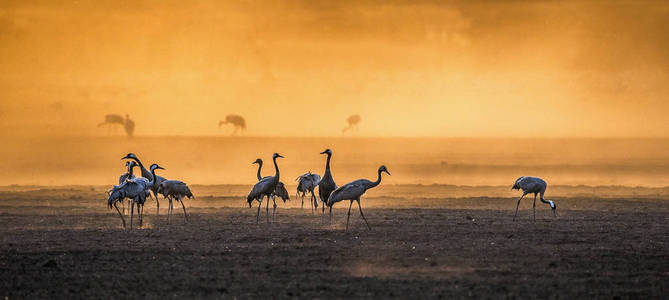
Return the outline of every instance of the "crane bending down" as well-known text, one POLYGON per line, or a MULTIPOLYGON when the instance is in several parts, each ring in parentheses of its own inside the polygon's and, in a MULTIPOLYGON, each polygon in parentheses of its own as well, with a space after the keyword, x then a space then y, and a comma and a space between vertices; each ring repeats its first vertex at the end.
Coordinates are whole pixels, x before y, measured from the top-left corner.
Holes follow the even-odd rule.
POLYGON ((184 221, 187 222, 188 218, 185 206, 182 199, 186 197, 190 199, 194 197, 190 189, 187 184, 181 181, 177 180, 166 180, 159 184, 158 193, 162 194, 164 198, 168 199, 168 215, 167 219, 169 224, 170 219, 173 209, 173 199, 181 203, 184 213, 184 221))
POLYGON ((134 121, 130 119, 127 113, 124 119, 121 115, 113 114, 106 114, 104 122, 98 124, 97 127, 106 126, 111 130, 112 129, 116 132, 116 125, 122 125, 125 130, 128 137, 132 137, 134 133, 135 125, 134 121))
MULTIPOLYGON (((285 187, 283 182, 279 181, 274 191, 271 196, 273 203, 273 212, 272 216, 274 219, 277 206, 275 200, 276 196, 280 197, 285 204, 287 200, 290 200, 288 192, 285 187)), ((261 169, 263 165, 262 159, 258 158, 251 164, 258 164, 257 178, 259 182, 260 181, 265 178, 261 177, 261 169)), ((269 205, 269 202, 266 204, 269 205)))
POLYGON ((522 188, 523 194, 518 200, 513 220, 515 221, 517 215, 518 209, 520 202, 525 195, 532 193, 534 194, 533 215, 533 219, 536 220, 536 200, 537 194, 540 194, 540 201, 544 203, 549 204, 555 216, 557 216, 555 203, 553 201, 544 199, 544 194, 547 188, 547 184, 543 179, 536 177, 524 176, 517 179, 512 188, 517 190, 522 188))
MULTIPOLYGON (((323 204, 322 209, 322 215, 324 215, 324 211, 326 204, 327 206, 328 199, 330 195, 333 191, 337 189, 337 186, 332 176, 330 166, 330 162, 332 155, 332 151, 329 149, 327 149, 319 154, 327 154, 326 165, 325 171, 323 176, 321 180, 320 180, 318 184, 319 190, 319 196, 322 203, 323 204)), ((330 207, 330 217, 331 215, 331 211, 332 207, 330 207)))
POLYGON ((304 203, 304 198, 306 193, 309 192, 311 193, 311 201, 312 215, 314 210, 318 205, 317 199, 315 195, 314 190, 318 185, 321 179, 319 175, 314 173, 310 172, 303 174, 296 178, 298 182, 296 195, 299 197, 301 192, 301 206, 303 209, 304 203))
POLYGON ((360 123, 361 119, 360 115, 356 114, 350 116, 346 119, 348 126, 342 129, 342 134, 347 133, 345 132, 349 130, 358 132, 358 124, 360 123))
MULTIPOLYGON (((146 169, 138 158, 134 153, 129 153, 121 159, 130 159, 135 161, 139 166, 141 170, 141 176, 150 179, 154 178, 153 177, 152 172, 146 169)), ((161 183, 166 180, 164 177, 158 176, 155 179, 155 184, 152 185, 150 189, 153 193, 156 200, 157 207, 156 216, 160 215, 159 214, 158 188, 161 183)))
MULTIPOLYGON (((127 197, 133 199, 132 205, 130 209, 131 215, 130 226, 131 230, 133 226, 134 208, 135 202, 137 205, 137 211, 140 222, 140 227, 142 226, 143 216, 143 207, 148 193, 152 185, 155 184, 155 176, 150 180, 144 177, 136 178, 132 180, 127 180, 121 184, 113 187, 109 194, 108 201, 108 207, 110 208, 115 207, 121 218, 125 229, 125 221, 123 216, 118 208, 117 203, 127 197)), ((150 167, 152 175, 155 175, 155 169, 164 169, 156 164, 154 164, 150 167)))
POLYGON ((234 126, 234 130, 232 134, 233 135, 237 134, 239 130, 240 131, 244 132, 246 129, 246 124, 245 120, 242 116, 238 115, 227 115, 224 121, 219 121, 218 128, 219 126, 220 129, 221 125, 228 124, 233 124, 234 126))
POLYGON ((270 198, 275 191, 279 182, 280 177, 280 173, 279 168, 276 161, 277 158, 284 158, 279 154, 274 152, 273 156, 273 160, 275 168, 275 175, 262 178, 256 183, 247 197, 247 201, 250 207, 252 207, 252 202, 255 200, 259 202, 257 213, 257 224, 259 220, 260 209, 262 205, 262 198, 266 196, 267 198, 267 207, 266 211, 267 217, 267 221, 269 224, 269 202, 270 198))
POLYGON ((372 230, 366 219, 362 211, 360 201, 361 196, 369 189, 373 188, 379 185, 381 181, 381 173, 384 172, 390 175, 385 165, 381 165, 378 170, 378 177, 375 182, 365 179, 360 179, 346 184, 333 191, 328 199, 327 205, 331 207, 336 203, 343 200, 350 200, 350 202, 347 219, 346 230, 348 230, 348 227, 350 216, 351 207, 354 200, 358 203, 360 213, 369 230, 372 230))

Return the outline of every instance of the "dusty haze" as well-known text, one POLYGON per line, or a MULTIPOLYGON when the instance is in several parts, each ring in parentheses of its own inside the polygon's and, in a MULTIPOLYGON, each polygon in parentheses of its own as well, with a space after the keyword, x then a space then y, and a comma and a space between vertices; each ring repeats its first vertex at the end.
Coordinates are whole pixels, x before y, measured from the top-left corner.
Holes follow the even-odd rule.
POLYGON ((268 160, 275 150, 288 157, 281 162, 286 183, 307 170, 323 173, 324 158, 317 153, 328 147, 336 150, 333 165, 338 182, 374 177, 377 166, 384 163, 394 175, 386 180, 391 184, 508 185, 520 175, 539 175, 556 184, 669 186, 666 113, 669 109, 669 3, 661 1, 448 1, 27 1, 0 2, 0 136, 4 138, 0 153, 4 164, 0 178, 4 184, 111 184, 124 169, 119 158, 127 152, 137 152, 147 165, 156 161, 166 167, 165 176, 203 184, 251 184, 256 172, 250 164, 257 156, 268 160), (129 139, 95 126, 108 113, 128 115, 136 122, 135 138, 129 139), (244 137, 228 138, 233 128, 216 126, 228 114, 244 115, 249 127, 244 137), (363 117, 356 137, 341 138, 346 118, 353 113, 363 117))
POLYGON ((339 136, 348 115, 359 112, 362 118, 359 136, 603 137, 666 137, 669 81, 669 3, 662 1, 451 1, 223 1, 1 1, 0 6, 0 121, 0 134, 16 136, 66 135, 71 136, 105 135, 106 131, 95 128, 105 113, 130 114, 137 124, 136 135, 204 135, 227 134, 231 128, 217 129, 216 122, 231 112, 247 117, 249 136, 339 136))

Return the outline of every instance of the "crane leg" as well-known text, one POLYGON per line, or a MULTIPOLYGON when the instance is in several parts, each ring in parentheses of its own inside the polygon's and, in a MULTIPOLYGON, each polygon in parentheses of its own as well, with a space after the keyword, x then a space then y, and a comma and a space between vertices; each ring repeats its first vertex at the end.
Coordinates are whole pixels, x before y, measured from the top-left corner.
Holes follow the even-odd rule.
POLYGON ((350 213, 353 201, 352 199, 350 202, 348 213, 347 220, 346 228, 346 232, 348 229, 349 221, 350 217, 350 213))
POLYGON ((331 225, 332 223, 332 206, 330 206, 329 209, 330 223, 331 225))
POLYGON ((137 211, 139 222, 139 228, 143 227, 142 226, 142 224, 141 213, 139 199, 137 202, 137 211))
POLYGON ((524 193, 519 199, 517 203, 517 205, 514 216, 513 220, 514 222, 517 215, 518 209, 520 202, 522 199, 526 194, 524 193))
POLYGON ((277 206, 275 199, 275 196, 272 197, 273 205, 273 210, 272 219, 274 222, 275 218, 275 214, 277 206))
POLYGON ((269 223, 269 194, 267 197, 267 205, 265 205, 265 214, 267 217, 267 223, 269 223))
POLYGON ((130 221, 130 228, 132 231, 133 225, 134 209, 134 203, 135 205, 134 200, 131 204, 130 212, 131 216, 130 221))
POLYGON ((535 193, 534 197, 533 208, 533 221, 536 221, 536 199, 537 195, 535 193))
POLYGON ((256 222, 258 225, 259 221, 259 217, 260 211, 262 204, 262 198, 264 197, 261 197, 259 201, 259 204, 257 212, 257 222, 256 222))
POLYGON ((368 223, 364 215, 361 207, 360 200, 358 200, 360 199, 356 200, 358 204, 360 213, 368 228, 368 230, 371 230, 371 227, 368 223))
POLYGON ((170 221, 173 209, 173 200, 171 196, 169 196, 167 197, 168 201, 168 210, 167 214, 168 214, 167 220, 169 225, 170 221))
POLYGON ((160 206, 157 193, 155 192, 153 192, 157 207, 156 216, 159 216, 159 208, 160 206))
POLYGON ((182 198, 180 199, 179 200, 180 204, 181 203, 184 213, 184 217, 186 222, 188 221, 188 217, 186 211, 185 206, 183 202, 183 198, 182 198))
POLYGON ((304 194, 300 197, 301 199, 301 208, 304 209, 304 194))
POLYGON ((318 201, 312 189, 311 193, 312 197, 311 196, 312 213, 313 215, 314 207, 317 208, 318 204, 317 201, 318 201))
POLYGON ((125 221, 123 215, 119 209, 116 202, 115 204, 114 202, 114 206, 119 214, 119 216, 120 216, 122 220, 123 228, 125 229, 126 226, 125 221))

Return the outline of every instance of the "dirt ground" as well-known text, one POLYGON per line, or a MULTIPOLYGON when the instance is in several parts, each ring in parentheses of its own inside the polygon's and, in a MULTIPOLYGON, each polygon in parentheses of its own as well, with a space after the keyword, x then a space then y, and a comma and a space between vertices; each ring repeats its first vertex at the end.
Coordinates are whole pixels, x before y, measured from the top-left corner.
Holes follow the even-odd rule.
MULTIPOLYGON (((287 205, 280 203, 275 220, 267 225, 263 207, 260 224, 255 223, 256 208, 250 208, 233 189, 220 188, 218 194, 229 196, 203 197, 186 202, 190 220, 185 224, 181 207, 176 205, 171 225, 166 222, 166 203, 161 203, 161 215, 156 219, 153 199, 146 204, 144 228, 124 231, 117 213, 107 209, 99 186, 54 189, 5 189, 0 194, 0 298, 193 298, 289 298, 294 297, 317 298, 367 297, 404 298, 409 296, 426 298, 476 297, 489 298, 560 298, 583 297, 664 298, 669 292, 669 200, 662 198, 555 198, 560 216, 554 218, 545 204, 537 203, 537 222, 532 221, 531 200, 524 200, 517 221, 512 221, 515 198, 429 198, 372 196, 362 201, 363 210, 373 230, 368 231, 354 203, 349 231, 345 231, 347 202, 337 204, 332 221, 299 206, 295 198, 287 205)), ((415 190, 405 189, 404 194, 413 195, 415 190)), ((218 193, 214 187, 207 192, 218 193)))

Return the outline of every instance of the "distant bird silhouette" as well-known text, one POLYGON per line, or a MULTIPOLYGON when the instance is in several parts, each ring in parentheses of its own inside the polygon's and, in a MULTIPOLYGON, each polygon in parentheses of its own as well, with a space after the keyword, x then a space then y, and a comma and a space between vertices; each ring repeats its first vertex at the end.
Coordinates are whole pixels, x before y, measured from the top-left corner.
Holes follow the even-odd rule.
POLYGON ((190 199, 194 197, 190 189, 187 184, 181 181, 175 180, 166 180, 159 184, 158 193, 162 194, 164 198, 168 199, 168 224, 173 210, 173 206, 172 199, 173 199, 181 203, 184 213, 184 219, 187 223, 188 218, 184 203, 183 202, 183 198, 187 197, 190 199))
POLYGON ((122 184, 113 187, 109 194, 108 201, 108 207, 110 208, 115 207, 122 220, 125 229, 125 220, 118 208, 117 203, 127 197, 133 199, 131 208, 130 209, 131 215, 130 228, 133 229, 134 205, 137 204, 137 210, 141 228, 143 220, 143 208, 148 192, 153 184, 155 183, 155 169, 164 169, 156 164, 152 164, 150 168, 153 175, 151 181, 144 177, 136 178, 132 180, 125 180, 122 184))
POLYGON ((106 114, 104 122, 98 124, 97 127, 100 127, 104 126, 108 127, 108 130, 112 130, 116 133, 116 129, 119 125, 123 127, 128 137, 132 137, 134 133, 135 125, 134 121, 130 119, 127 113, 124 119, 121 115, 115 114, 106 114))
POLYGON ((266 211, 267 217, 267 221, 269 224, 269 202, 270 198, 275 191, 279 182, 280 176, 279 178, 280 173, 279 168, 276 161, 277 158, 284 158, 279 154, 274 152, 273 156, 273 160, 275 168, 275 175, 262 178, 256 183, 247 197, 247 201, 250 207, 252 207, 252 202, 255 200, 259 202, 257 214, 257 224, 259 220, 260 209, 262 205, 262 198, 266 196, 267 198, 267 206, 266 211))
MULTIPOLYGON (((141 170, 141 175, 146 178, 151 179, 152 177, 152 172, 151 172, 145 168, 137 156, 133 153, 128 153, 127 155, 122 158, 122 160, 125 159, 130 159, 135 161, 139 166, 141 170)), ((156 215, 158 216, 159 214, 158 188, 160 184, 161 183, 166 180, 166 179, 160 176, 157 176, 155 183, 151 188, 151 192, 152 191, 155 198, 156 199, 157 209, 156 215)))
POLYGON ((533 219, 536 220, 536 200, 537 194, 540 194, 540 201, 544 203, 549 204, 555 216, 557 216, 555 203, 553 201, 544 199, 544 194, 547 187, 547 183, 540 178, 534 177, 524 176, 517 179, 512 188, 517 190, 522 188, 523 194, 518 200, 516 209, 513 220, 515 221, 517 215, 518 209, 520 202, 525 195, 532 193, 534 194, 533 215, 533 219))
MULTIPOLYGON (((272 213, 273 218, 274 218, 277 206, 275 200, 276 196, 280 197, 283 201, 284 203, 288 200, 290 200, 288 193, 283 182, 279 181, 271 197, 273 202, 273 215, 272 213)), ((263 163, 262 159, 258 158, 251 164, 258 164, 257 178, 259 182, 260 181, 264 178, 262 177, 261 176, 261 171, 263 164, 263 163)))
POLYGON ((384 172, 390 175, 385 165, 381 165, 378 170, 378 178, 375 182, 365 179, 360 179, 346 184, 333 191, 328 199, 327 205, 331 207, 336 203, 343 200, 350 200, 350 203, 348 212, 346 230, 348 229, 351 207, 354 200, 357 201, 361 215, 369 230, 371 229, 362 211, 360 203, 360 198, 366 191, 379 185, 381 181, 381 173, 384 172))
POLYGON ((350 116, 346 119, 348 126, 342 129, 342 134, 346 133, 349 130, 356 131, 357 133, 358 129, 358 124, 360 123, 361 119, 360 115, 356 114, 350 116))
POLYGON ((244 118, 242 116, 238 115, 227 115, 224 121, 219 121, 218 128, 222 127, 220 126, 226 124, 230 124, 234 125, 234 131, 232 132, 232 136, 236 134, 240 131, 244 132, 246 129, 246 122, 244 118))
POLYGON ((312 214, 314 210, 318 205, 318 201, 315 195, 314 190, 318 185, 321 179, 319 175, 314 173, 308 172, 297 177, 295 181, 298 181, 296 196, 299 197, 301 192, 301 206, 303 209, 304 203, 304 198, 306 193, 309 192, 311 193, 311 198, 310 203, 311 201, 312 214))
MULTIPOLYGON (((322 209, 322 215, 324 215, 324 210, 330 195, 337 187, 335 182, 331 173, 330 165, 330 161, 332 156, 332 152, 329 148, 319 154, 327 154, 326 165, 323 177, 318 183, 319 191, 319 196, 322 203, 323 204, 322 209)), ((331 208, 330 206, 330 217, 331 215, 331 208)))

